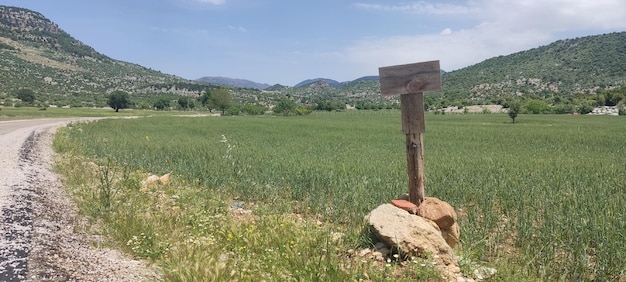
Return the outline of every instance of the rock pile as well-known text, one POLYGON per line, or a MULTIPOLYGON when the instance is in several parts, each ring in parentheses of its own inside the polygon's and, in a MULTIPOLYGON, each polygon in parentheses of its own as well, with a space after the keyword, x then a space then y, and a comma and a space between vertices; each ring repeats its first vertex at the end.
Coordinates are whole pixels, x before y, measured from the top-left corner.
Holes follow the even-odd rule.
POLYGON ((160 177, 151 173, 145 180, 141 181, 141 187, 142 185, 141 191, 143 192, 147 192, 149 186, 155 185, 161 183, 159 184, 165 185, 169 184, 170 178, 170 173, 166 173, 168 174, 165 174, 160 177))
POLYGON ((416 215, 411 214, 390 204, 383 204, 378 207, 369 213, 365 218, 373 232, 379 240, 394 249, 403 254, 418 257, 422 257, 428 254, 436 258, 442 263, 446 265, 456 262, 452 249, 445 241, 438 226, 432 221, 416 215))
POLYGON ((391 250, 395 250, 402 255, 407 256, 432 258, 434 263, 438 264, 443 275, 450 279, 458 277, 460 271, 449 271, 459 269, 458 260, 452 249, 459 242, 460 229, 457 223, 457 215, 452 206, 447 203, 436 198, 427 198, 418 207, 403 199, 395 200, 390 204, 382 204, 365 216, 370 228, 377 238, 391 250))

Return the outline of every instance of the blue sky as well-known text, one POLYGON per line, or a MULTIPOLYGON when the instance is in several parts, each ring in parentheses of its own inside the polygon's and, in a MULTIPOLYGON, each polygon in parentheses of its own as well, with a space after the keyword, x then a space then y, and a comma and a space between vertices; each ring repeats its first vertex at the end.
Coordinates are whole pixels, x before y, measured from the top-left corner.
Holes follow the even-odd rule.
POLYGON ((246 79, 271 84, 294 85, 305 79, 322 77, 343 81, 353 80, 362 76, 378 74, 378 67, 434 60, 440 60, 442 69, 450 71, 478 63, 494 56, 505 55, 551 43, 557 40, 626 30, 626 1, 620 0, 426 0, 420 1, 368 0, 78 0, 1 0, 0 4, 26 8, 39 12, 56 23, 69 34, 108 56, 190 79, 196 79, 205 76, 221 76, 246 79))

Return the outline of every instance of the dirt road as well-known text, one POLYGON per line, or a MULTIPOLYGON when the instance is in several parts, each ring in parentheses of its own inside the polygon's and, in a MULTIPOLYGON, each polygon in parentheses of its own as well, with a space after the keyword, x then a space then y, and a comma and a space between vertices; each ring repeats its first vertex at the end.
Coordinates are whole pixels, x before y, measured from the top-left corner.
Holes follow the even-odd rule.
POLYGON ((160 277, 157 270, 148 267, 143 263, 113 250, 94 247, 100 243, 101 238, 83 233, 76 226, 85 222, 76 215, 76 209, 51 169, 52 157, 51 141, 54 130, 71 122, 94 120, 89 118, 64 118, 62 119, 44 119, 0 122, 0 281, 159 281, 160 277))

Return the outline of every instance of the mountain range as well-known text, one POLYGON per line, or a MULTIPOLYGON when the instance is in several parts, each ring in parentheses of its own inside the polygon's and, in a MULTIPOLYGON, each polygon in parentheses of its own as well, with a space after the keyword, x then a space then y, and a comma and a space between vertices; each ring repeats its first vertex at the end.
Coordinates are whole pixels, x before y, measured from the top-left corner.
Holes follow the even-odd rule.
MULTIPOLYGON (((533 94, 541 96, 552 95, 568 95, 578 93, 592 94, 602 89, 611 88, 626 84, 626 31, 614 33, 560 40, 550 44, 504 56, 492 58, 471 66, 450 72, 442 72, 443 91, 438 94, 444 97, 455 99, 461 98, 478 99, 505 96, 518 96, 526 94, 533 94)), ((316 88, 342 88, 358 82, 369 82, 378 83, 378 76, 367 76, 346 82, 340 82, 326 78, 307 79, 297 84, 293 88, 311 87, 316 88)))
MULTIPOLYGON (((106 95, 115 90, 122 90, 149 99, 163 95, 184 95, 196 97, 206 90, 227 86, 238 101, 272 103, 277 99, 291 97, 302 103, 308 103, 317 99, 328 99, 351 103, 362 101, 388 101, 380 95, 378 76, 361 77, 351 81, 341 82, 327 78, 308 79, 294 86, 272 85, 245 80, 222 77, 204 77, 197 80, 188 80, 131 63, 114 59, 102 54, 63 31, 60 27, 37 12, 25 9, 0 5, 0 98, 0 102, 11 98, 19 88, 31 88, 48 103, 63 104, 79 102, 79 106, 99 105, 106 99, 106 95)), ((552 96, 569 96, 583 94, 591 94, 626 84, 626 32, 612 33, 562 40, 543 46, 505 56, 499 56, 462 69, 442 73, 443 90, 429 95, 432 99, 439 99, 472 101, 478 103, 503 97, 531 96, 541 98, 552 96)))
POLYGON ((196 81, 223 85, 236 87, 241 88, 250 88, 262 90, 270 87, 271 85, 264 83, 259 83, 252 81, 244 79, 240 79, 232 78, 217 76, 206 76, 195 80, 196 81))

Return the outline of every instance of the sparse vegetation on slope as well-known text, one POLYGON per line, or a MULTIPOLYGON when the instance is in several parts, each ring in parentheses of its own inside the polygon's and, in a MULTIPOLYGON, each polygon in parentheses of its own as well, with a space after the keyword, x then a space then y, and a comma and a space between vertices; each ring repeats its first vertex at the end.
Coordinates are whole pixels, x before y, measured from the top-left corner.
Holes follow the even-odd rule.
POLYGON ((548 45, 504 56, 495 57, 466 68, 444 74, 442 94, 449 99, 467 98, 481 100, 492 99, 500 97, 513 97, 529 95, 533 95, 544 98, 552 96, 571 97, 578 93, 594 94, 601 90, 626 84, 626 36, 626 32, 608 34, 556 41, 548 45))
POLYGON ((96 94, 104 96, 114 90, 118 90, 134 93, 165 93, 185 95, 197 94, 209 86, 190 81, 133 64, 116 60, 99 53, 92 48, 75 39, 42 15, 34 11, 14 7, 0 6, 0 40, 2 44, 0 50, 0 68, 11 71, 3 71, 0 77, 1 92, 11 93, 22 87, 28 87, 46 97, 57 96, 77 96, 82 97, 96 94))

